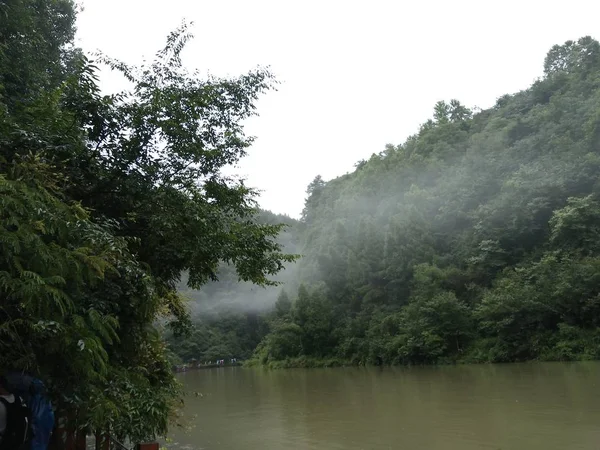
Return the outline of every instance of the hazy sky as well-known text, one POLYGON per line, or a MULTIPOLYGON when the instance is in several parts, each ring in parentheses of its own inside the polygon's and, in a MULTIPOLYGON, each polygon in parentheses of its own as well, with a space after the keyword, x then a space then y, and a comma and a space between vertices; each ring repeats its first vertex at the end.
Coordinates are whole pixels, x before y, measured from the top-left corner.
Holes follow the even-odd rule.
MULTIPOLYGON (((260 116, 248 121, 247 133, 258 138, 236 172, 248 179, 247 184, 262 190, 261 207, 298 218, 303 206, 306 186, 319 173, 327 180, 352 170, 355 163, 383 150, 386 143, 400 144, 431 116, 435 101, 456 98, 468 106, 490 107, 500 95, 524 89, 540 75, 545 54, 552 45, 587 35, 600 39, 600 3, 593 0, 550 1, 506 0, 501 2, 456 0, 414 1, 254 0, 84 0, 78 24, 78 43, 87 51, 101 50, 110 56, 132 63, 140 62, 145 55, 149 60, 164 43, 166 35, 185 19, 196 22, 193 30, 195 37, 184 54, 184 61, 189 68, 220 75, 238 75, 259 65, 270 65, 281 84, 276 92, 270 92, 258 102, 260 116)), ((117 78, 103 71, 102 87, 111 92, 121 85, 117 78)))

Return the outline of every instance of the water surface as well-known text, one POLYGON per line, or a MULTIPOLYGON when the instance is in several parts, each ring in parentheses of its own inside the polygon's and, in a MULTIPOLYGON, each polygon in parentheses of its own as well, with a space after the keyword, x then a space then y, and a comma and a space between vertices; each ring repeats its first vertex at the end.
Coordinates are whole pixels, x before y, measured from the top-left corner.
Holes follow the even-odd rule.
POLYGON ((187 391, 185 414, 192 429, 173 431, 171 447, 197 449, 248 449, 252 450, 297 449, 428 449, 466 450, 477 449, 503 450, 600 449, 600 443, 600 363, 544 363, 412 368, 293 369, 272 371, 260 369, 224 368, 187 372, 179 375, 187 391))

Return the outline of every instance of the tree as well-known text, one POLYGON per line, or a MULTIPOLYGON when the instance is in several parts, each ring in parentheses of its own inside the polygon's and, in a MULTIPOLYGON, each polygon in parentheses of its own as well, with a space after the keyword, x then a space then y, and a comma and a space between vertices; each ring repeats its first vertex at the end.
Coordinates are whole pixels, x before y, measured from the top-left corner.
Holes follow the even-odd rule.
POLYGON ((330 305, 323 293, 318 291, 310 293, 304 286, 300 286, 298 292, 298 296, 294 305, 294 323, 298 325, 302 330, 302 350, 304 354, 314 356, 322 356, 326 355, 331 344, 331 310, 330 305))
POLYGON ((301 328, 296 324, 292 323, 276 322, 273 327, 272 332, 257 346, 256 353, 260 362, 266 364, 271 361, 283 360, 287 358, 291 358, 299 356, 302 352, 302 337, 303 333, 301 328))
POLYGON ((589 254, 597 254, 600 249, 600 205, 591 194, 583 198, 567 198, 567 206, 554 212, 549 224, 551 228, 550 243, 558 249, 570 251, 577 251, 589 254))
POLYGON ((283 252, 275 239, 282 225, 258 223, 255 193, 241 182, 221 175, 221 168, 240 159, 253 141, 244 135, 241 121, 255 113, 254 101, 272 86, 273 76, 263 68, 236 78, 203 80, 183 69, 180 53, 191 36, 184 25, 169 36, 165 47, 150 65, 137 68, 103 57, 99 58, 132 82, 133 90, 108 97, 100 95, 95 66, 77 50, 71 50, 75 12, 72 2, 15 0, 0 4, 0 12, 10 19, 0 23, 2 46, 0 65, 0 184, 2 208, 0 215, 0 349, 0 367, 31 371, 47 383, 60 415, 66 417, 70 430, 108 432, 138 441, 165 434, 180 393, 157 324, 167 321, 174 333, 184 332, 189 324, 188 312, 175 287, 184 271, 189 274, 188 284, 194 288, 216 278, 223 263, 235 268, 240 279, 263 285, 277 284, 270 277, 296 258, 283 252))
POLYGON ((0 15, 3 19, 0 29, 0 92, 4 106, 12 112, 25 106, 39 98, 44 90, 56 88, 65 78, 73 55, 77 53, 71 46, 75 30, 75 7, 72 0, 10 0, 0 3, 0 15))
POLYGON ((450 105, 443 101, 439 101, 435 104, 434 111, 434 121, 438 124, 448 123, 450 115, 451 112, 450 105))
POLYGON ((275 313, 278 318, 282 318, 286 317, 290 314, 292 307, 292 303, 287 294, 285 290, 282 290, 279 295, 275 304, 275 313))
POLYGON ((301 220, 306 223, 310 223, 311 219, 309 215, 310 205, 318 202, 323 189, 326 184, 322 178, 321 175, 317 175, 311 182, 308 186, 306 191, 307 195, 307 198, 305 202, 305 208, 303 209, 302 216, 301 220))
POLYGON ((577 41, 568 40, 562 45, 554 45, 548 53, 544 61, 544 72, 546 76, 563 72, 568 72, 578 70, 582 70, 586 71, 593 67, 597 68, 600 63, 600 46, 598 42, 590 37, 586 36, 581 38, 577 41))

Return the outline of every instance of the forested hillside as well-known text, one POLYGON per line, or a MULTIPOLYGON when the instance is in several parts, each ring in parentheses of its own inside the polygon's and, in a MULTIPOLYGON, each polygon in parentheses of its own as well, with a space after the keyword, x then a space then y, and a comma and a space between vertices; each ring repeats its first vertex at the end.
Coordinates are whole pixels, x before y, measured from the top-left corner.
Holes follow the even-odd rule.
POLYGON ((501 97, 491 109, 473 112, 455 100, 436 103, 433 117, 402 145, 386 147, 384 151, 358 163, 354 172, 325 183, 319 176, 311 183, 302 219, 304 230, 300 278, 303 282, 290 309, 280 311, 269 320, 270 332, 257 348, 256 359, 262 363, 307 363, 297 357, 335 358, 356 363, 432 363, 450 361, 490 361, 594 359, 600 355, 600 45, 587 37, 552 48, 545 59, 542 77, 526 90, 501 97))
POLYGON ((271 365, 299 365, 338 362, 361 364, 415 364, 459 361, 494 362, 539 359, 552 360, 597 359, 600 352, 600 45, 588 37, 551 48, 544 62, 543 76, 525 91, 501 97, 491 109, 474 112, 456 100, 436 103, 432 117, 408 140, 358 163, 354 172, 327 182, 318 175, 308 187, 308 195, 300 223, 294 225, 282 240, 287 251, 302 253, 302 259, 294 266, 293 277, 281 278, 284 284, 275 308, 259 313, 267 294, 248 286, 238 286, 225 270, 222 280, 195 296, 202 304, 219 305, 217 314, 202 314, 192 334, 182 341, 171 341, 173 350, 184 360, 194 358, 247 357, 255 346, 254 361, 271 365))

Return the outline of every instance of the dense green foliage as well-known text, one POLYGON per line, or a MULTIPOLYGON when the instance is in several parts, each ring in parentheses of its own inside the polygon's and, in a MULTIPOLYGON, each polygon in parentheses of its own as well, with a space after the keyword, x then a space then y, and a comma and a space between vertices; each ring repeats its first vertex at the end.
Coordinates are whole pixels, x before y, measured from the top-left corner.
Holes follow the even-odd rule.
POLYGON ((494 107, 474 113, 455 100, 436 104, 433 117, 402 145, 388 146, 383 152, 357 164, 354 172, 327 182, 318 176, 310 185, 300 227, 303 259, 299 262, 298 280, 304 283, 292 300, 284 297, 265 318, 270 330, 256 349, 255 358, 259 363, 284 366, 331 359, 360 364, 415 364, 459 361, 494 362, 539 359, 549 360, 600 359, 600 44, 587 37, 550 49, 544 64, 544 75, 527 90, 499 98, 494 107))
POLYGON ((474 114, 456 101, 437 103, 433 118, 403 144, 386 150, 357 165, 356 172, 325 183, 318 176, 310 186, 303 218, 306 227, 302 266, 303 281, 316 286, 311 290, 301 289, 291 311, 258 348, 263 361, 300 356, 335 357, 362 363, 432 363, 446 361, 508 361, 534 359, 600 358, 600 180, 600 45, 589 37, 551 48, 544 65, 544 76, 527 90, 500 98, 493 108, 474 114))
POLYGON ((172 353, 171 357, 174 364, 196 360, 202 363, 212 362, 213 364, 218 360, 225 360, 228 364, 232 358, 242 361, 251 357, 256 347, 269 331, 267 318, 263 312, 242 312, 235 310, 218 310, 220 311, 203 314, 195 319, 190 333, 183 337, 177 337, 168 332, 166 339, 172 353))
MULTIPOLYGON (((226 265, 221 265, 217 280, 209 282, 200 289, 194 289, 187 286, 185 273, 177 287, 181 294, 189 299, 192 322, 191 332, 185 336, 177 336, 168 331, 165 336, 174 363, 188 362, 195 359, 203 362, 235 358, 239 360, 245 360, 250 357, 257 346, 270 329, 271 309, 280 307, 280 303, 276 301, 281 294, 281 288, 277 286, 260 287, 248 282, 240 282, 233 269, 226 265)), ((260 211, 256 218, 257 222, 268 225, 285 224, 276 239, 284 252, 293 254, 298 252, 300 239, 299 222, 287 216, 274 214, 267 211, 260 211)), ((296 273, 297 263, 290 263, 272 279, 285 285, 287 289, 293 289, 297 284, 296 273)))
POLYGON ((224 177, 219 169, 242 158, 253 139, 244 135, 242 121, 254 113, 254 101, 272 85, 272 75, 262 68, 237 78, 204 80, 184 70, 179 55, 190 36, 184 27, 169 36, 166 45, 151 64, 136 69, 104 57, 100 58, 131 81, 132 90, 104 97, 97 86, 96 67, 73 46, 75 11, 72 0, 9 0, 0 3, 0 235, 0 371, 10 369, 25 370, 41 378, 48 385, 60 416, 69 417, 68 428, 108 431, 120 437, 140 441, 165 433, 180 395, 157 324, 167 324, 175 335, 189 327, 189 315, 176 288, 182 272, 188 273, 187 285, 197 288, 215 277, 220 264, 229 264, 240 279, 265 286, 276 283, 269 278, 293 260, 275 240, 281 225, 258 223, 255 193, 238 181, 224 177))
MULTIPOLYGON (((246 312, 264 311, 272 307, 277 297, 279 290, 278 286, 268 286, 260 287, 253 283, 240 281, 234 268, 226 264, 220 264, 217 276, 218 280, 212 280, 208 282, 199 289, 190 288, 187 284, 187 274, 184 273, 181 280, 177 286, 182 295, 190 299, 191 313, 193 318, 199 316, 205 318, 219 312, 227 311, 246 312)), ((281 224, 285 225, 276 238, 276 242, 280 245, 283 251, 290 254, 295 254, 299 252, 299 244, 298 221, 284 215, 277 215, 261 209, 255 218, 258 223, 269 225, 281 224)), ((296 285, 295 270, 297 266, 293 263, 289 264, 271 279, 290 287, 296 285)))

